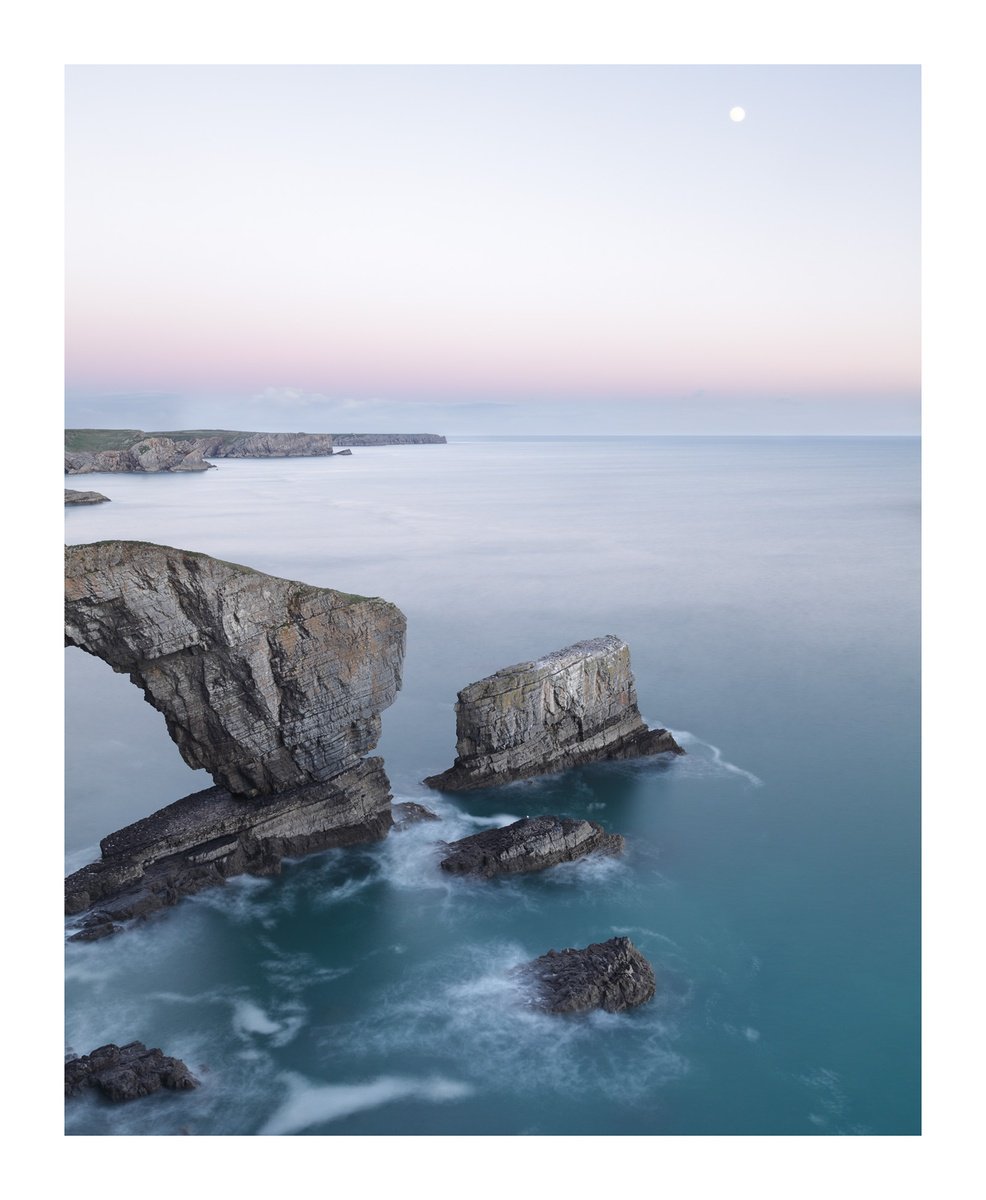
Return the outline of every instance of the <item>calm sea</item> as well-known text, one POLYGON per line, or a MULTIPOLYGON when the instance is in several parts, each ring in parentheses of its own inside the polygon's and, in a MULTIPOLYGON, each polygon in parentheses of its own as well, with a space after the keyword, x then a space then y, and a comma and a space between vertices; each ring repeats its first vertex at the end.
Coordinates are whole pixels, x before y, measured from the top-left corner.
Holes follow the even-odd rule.
MULTIPOLYGON (((67 1105, 70 1134, 911 1134, 919 1132, 919 454, 916 438, 650 438, 456 439, 447 446, 365 448, 339 459, 227 461, 203 475, 92 475, 74 483, 112 497, 104 506, 65 510, 68 543, 127 537, 189 548, 290 578, 394 600, 409 617, 405 688, 384 716, 383 753, 396 797, 423 801, 442 816, 375 845, 300 859, 275 879, 231 881, 109 941, 67 946, 67 1046, 77 1053, 136 1038, 186 1060, 204 1086, 115 1108, 88 1097, 67 1105), (689 754, 678 761, 604 765, 462 798, 435 796, 418 782, 453 761, 455 691, 498 668, 608 632, 629 641, 643 716, 674 730, 689 754), (627 933, 656 967, 658 997, 630 1014, 554 1018, 519 1005, 508 968, 551 949, 583 945, 627 933), (625 857, 565 865, 534 876, 478 885, 439 872, 437 843, 540 812, 587 816, 628 837, 625 857)), ((126 678, 77 650, 67 651, 67 869, 96 857, 99 837, 211 782, 183 764, 158 715, 126 678)))

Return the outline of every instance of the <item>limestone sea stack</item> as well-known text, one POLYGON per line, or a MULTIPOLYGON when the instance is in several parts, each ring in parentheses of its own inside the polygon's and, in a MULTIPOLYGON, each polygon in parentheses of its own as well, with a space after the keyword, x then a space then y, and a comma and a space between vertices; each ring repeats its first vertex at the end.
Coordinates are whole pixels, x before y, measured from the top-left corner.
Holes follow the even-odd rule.
POLYGON ((573 861, 591 853, 620 854, 624 848, 623 836, 608 833, 601 825, 595 822, 545 815, 520 820, 504 827, 485 831, 449 844, 447 856, 441 862, 441 868, 449 873, 474 875, 484 878, 537 871, 559 863, 573 861))
POLYGON ((66 879, 65 912, 88 915, 73 940, 96 940, 119 930, 119 922, 141 917, 239 873, 270 874, 279 870, 282 857, 380 839, 393 824, 390 788, 381 759, 363 757, 380 738, 380 714, 400 688, 406 621, 399 609, 387 602, 278 578, 189 551, 139 542, 106 542, 66 548, 65 641, 101 658, 141 687, 147 700, 164 714, 168 729, 188 765, 208 769, 218 786, 189 796, 102 840, 100 859, 66 879))
POLYGON ((578 765, 599 760, 634 758, 664 753, 684 754, 667 729, 649 729, 639 714, 628 644, 617 636, 609 635, 571 645, 537 660, 506 668, 459 691, 456 707, 457 757, 451 769, 423 781, 437 790, 458 791, 499 785, 516 780, 562 771, 578 765))
POLYGON ((401 683, 406 621, 394 604, 275 577, 190 551, 139 542, 109 541, 66 548, 65 640, 126 673, 143 690, 146 700, 164 714, 169 732, 189 766, 207 769, 217 784, 237 796, 273 793, 328 779, 357 765, 380 737, 380 711, 391 704, 401 683))
POLYGON ((551 1013, 577 1013, 599 1008, 609 1012, 620 1012, 650 1000, 657 990, 653 968, 627 937, 615 937, 606 942, 593 944, 583 949, 570 948, 560 951, 553 950, 520 968, 519 974, 533 985, 535 1005, 551 1013))

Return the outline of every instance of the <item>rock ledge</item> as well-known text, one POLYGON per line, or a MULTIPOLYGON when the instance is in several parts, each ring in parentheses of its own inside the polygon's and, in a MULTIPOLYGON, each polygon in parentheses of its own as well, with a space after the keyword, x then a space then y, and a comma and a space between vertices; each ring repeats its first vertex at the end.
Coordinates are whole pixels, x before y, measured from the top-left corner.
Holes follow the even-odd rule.
POLYGON ((88 1055, 70 1058, 65 1064, 65 1094, 67 1098, 78 1095, 88 1088, 96 1088, 112 1101, 118 1102, 131 1100, 152 1094, 163 1088, 175 1090, 190 1090, 200 1085, 181 1060, 164 1055, 159 1048, 148 1049, 142 1042, 136 1041, 123 1046, 108 1044, 94 1050, 88 1055))
POLYGON ((562 862, 572 861, 591 853, 621 854, 624 848, 624 838, 608 832, 596 822, 546 815, 520 820, 504 827, 481 832, 449 844, 449 854, 440 864, 442 869, 450 873, 479 875, 484 878, 537 871, 562 862))

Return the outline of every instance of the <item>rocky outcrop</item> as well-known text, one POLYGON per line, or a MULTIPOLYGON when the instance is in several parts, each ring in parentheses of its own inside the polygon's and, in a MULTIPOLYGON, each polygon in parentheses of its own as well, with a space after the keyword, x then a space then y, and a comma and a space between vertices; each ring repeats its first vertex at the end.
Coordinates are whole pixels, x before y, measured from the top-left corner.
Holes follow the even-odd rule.
POLYGON ((281 859, 383 838, 393 823, 390 788, 381 758, 370 758, 331 780, 252 800, 234 797, 222 788, 211 788, 187 797, 103 839, 100 845, 103 858, 77 871, 65 880, 65 910, 68 915, 86 914, 71 940, 93 941, 119 931, 121 922, 143 917, 238 874, 271 875, 281 871, 281 859))
POLYGON ((176 441, 165 437, 147 436, 125 449, 66 451, 65 456, 65 474, 72 475, 97 472, 168 472, 201 471, 209 469, 213 465, 204 461, 201 447, 193 441, 176 441))
POLYGON ((552 1013, 577 1013, 599 1008, 609 1012, 620 1012, 650 1000, 656 992, 655 974, 651 966, 627 937, 615 937, 606 942, 593 944, 583 949, 553 950, 518 969, 520 975, 532 985, 534 1005, 552 1013))
POLYGON ((452 768, 423 782, 435 789, 453 791, 492 786, 562 770, 590 761, 641 757, 662 753, 684 754, 667 729, 649 730, 639 714, 627 643, 611 635, 574 644, 538 660, 508 667, 459 691, 456 708, 457 756, 452 768))
POLYGON ((96 504, 109 501, 109 498, 95 491, 82 491, 70 489, 64 489, 65 496, 64 505, 81 505, 96 504))
POLYGON ((446 444, 446 436, 434 434, 366 434, 344 433, 331 435, 336 446, 360 447, 417 444, 446 444))
POLYGON ((282 579, 193 552, 139 542, 112 541, 66 547, 65 642, 100 658, 141 687, 148 702, 164 714, 169 732, 189 766, 207 769, 217 784, 232 795, 247 796, 280 792, 327 780, 358 765, 380 736, 380 711, 390 704, 400 686, 406 623, 401 611, 388 602, 282 579))
POLYGON ((597 822, 546 815, 533 818, 525 818, 504 827, 485 831, 448 844, 449 855, 440 863, 442 869, 450 873, 476 875, 484 878, 537 871, 559 863, 573 861, 590 853, 621 854, 624 848, 623 836, 609 833, 597 822))
POLYGON ((80 1057, 70 1057, 65 1064, 65 1098, 76 1096, 93 1087, 114 1102, 127 1101, 152 1094, 164 1088, 174 1090, 190 1090, 200 1085, 182 1060, 164 1055, 159 1048, 148 1049, 142 1042, 136 1041, 121 1047, 110 1043, 80 1057))

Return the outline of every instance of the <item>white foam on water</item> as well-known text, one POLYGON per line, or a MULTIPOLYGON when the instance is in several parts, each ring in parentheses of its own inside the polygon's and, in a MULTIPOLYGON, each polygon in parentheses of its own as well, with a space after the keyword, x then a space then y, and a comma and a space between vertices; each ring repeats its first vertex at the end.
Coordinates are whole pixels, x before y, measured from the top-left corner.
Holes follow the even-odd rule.
POLYGON ((332 1122, 355 1113, 381 1107, 399 1100, 410 1099, 439 1103, 463 1099, 475 1091, 470 1085, 440 1076, 422 1079, 383 1076, 367 1083, 335 1085, 317 1084, 295 1073, 284 1073, 280 1077, 288 1089, 288 1096, 258 1131, 261 1135, 279 1135, 297 1133, 313 1126, 332 1122))
POLYGON ((739 776, 747 781, 751 787, 763 787, 763 781, 754 774, 725 759, 718 747, 697 737, 689 731, 670 730, 671 734, 683 749, 692 748, 684 758, 679 758, 676 762, 681 774, 707 774, 701 769, 704 764, 702 758, 695 762, 694 747, 704 748, 711 752, 711 758, 704 761, 714 769, 739 776))
POLYGON ((746 1027, 743 1031, 744 1035, 749 1042, 758 1042, 762 1036, 759 1031, 752 1027, 746 1027))
POLYGON ((446 1063, 485 1091, 508 1095, 552 1092, 576 1096, 594 1092, 611 1101, 633 1103, 652 1093, 656 1087, 687 1072, 688 1064, 671 1046, 677 1033, 667 1015, 675 997, 662 997, 628 1013, 560 1016, 533 1007, 528 983, 512 969, 536 956, 517 943, 486 943, 452 951, 447 959, 419 965, 407 973, 401 985, 382 995, 371 1012, 347 1026, 331 1030, 331 1050, 353 1057, 388 1058, 426 1055, 438 1065, 446 1063))
POLYGON ((233 1024, 238 1033, 259 1034, 271 1034, 280 1032, 282 1028, 281 1024, 272 1020, 259 1006, 248 1001, 234 1001, 233 1024))

